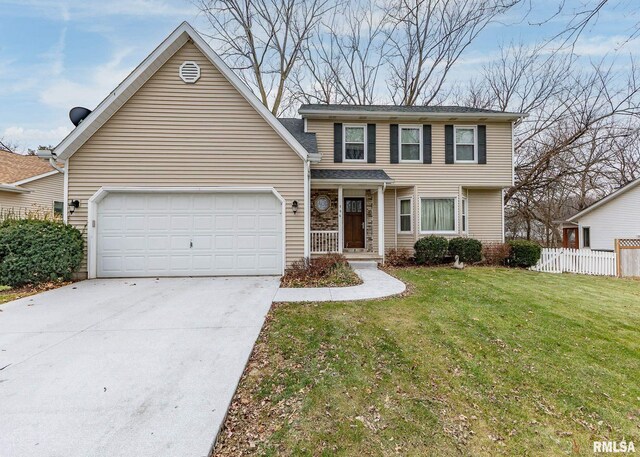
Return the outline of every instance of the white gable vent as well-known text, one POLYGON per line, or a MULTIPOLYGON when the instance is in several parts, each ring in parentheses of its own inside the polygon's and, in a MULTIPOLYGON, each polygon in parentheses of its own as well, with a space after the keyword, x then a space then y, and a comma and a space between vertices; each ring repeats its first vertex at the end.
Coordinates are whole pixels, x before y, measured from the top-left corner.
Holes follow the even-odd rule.
POLYGON ((200 77, 200 68, 196 62, 190 61, 185 61, 180 67, 179 74, 181 79, 186 83, 195 83, 200 77))

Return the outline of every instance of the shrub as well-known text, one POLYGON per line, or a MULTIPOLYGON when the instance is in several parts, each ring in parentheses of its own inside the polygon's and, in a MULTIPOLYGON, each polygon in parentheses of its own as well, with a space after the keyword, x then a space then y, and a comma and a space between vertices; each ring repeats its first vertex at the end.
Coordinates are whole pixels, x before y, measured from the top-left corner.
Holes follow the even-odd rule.
POLYGON ((388 250, 385 256, 385 264, 394 267, 402 267, 409 266, 413 264, 413 259, 411 253, 408 249, 404 248, 400 248, 398 249, 392 249, 388 250))
POLYGON ((342 254, 329 254, 309 259, 305 259, 294 262, 287 270, 281 281, 281 286, 286 287, 324 286, 333 285, 347 285, 356 284, 360 281, 358 277, 351 268, 346 259, 342 254))
POLYGON ((448 252, 448 240, 443 237, 432 235, 420 239, 414 244, 416 264, 433 264, 442 263, 448 252))
POLYGON ((482 251, 483 263, 487 265, 501 266, 506 264, 511 252, 511 246, 507 243, 491 243, 487 244, 483 244, 482 251))
POLYGON ((479 240, 472 238, 457 237, 449 240, 449 254, 454 257, 458 255, 461 262, 476 263, 481 261, 482 257, 482 244, 479 240))
POLYGON ((10 285, 14 287, 29 284, 35 284, 55 280, 69 280, 80 265, 83 257, 83 245, 82 234, 78 229, 58 221, 48 220, 26 219, 24 220, 6 220, 0 224, 0 284, 10 285))
POLYGON ((510 254, 507 262, 509 266, 519 267, 523 267, 527 268, 536 265, 540 258, 542 248, 536 243, 531 241, 521 240, 513 240, 508 243, 510 247, 510 254))

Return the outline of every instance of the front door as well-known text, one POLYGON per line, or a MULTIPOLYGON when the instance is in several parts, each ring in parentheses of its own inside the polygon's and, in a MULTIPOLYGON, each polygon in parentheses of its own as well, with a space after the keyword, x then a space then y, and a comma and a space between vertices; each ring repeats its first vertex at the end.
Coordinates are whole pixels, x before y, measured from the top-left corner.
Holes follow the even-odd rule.
POLYGON ((578 236, 578 228, 563 228, 563 248, 578 249, 579 245, 578 236))
POLYGON ((365 205, 364 198, 344 198, 344 248, 364 249, 364 229, 365 225, 364 208, 365 205))

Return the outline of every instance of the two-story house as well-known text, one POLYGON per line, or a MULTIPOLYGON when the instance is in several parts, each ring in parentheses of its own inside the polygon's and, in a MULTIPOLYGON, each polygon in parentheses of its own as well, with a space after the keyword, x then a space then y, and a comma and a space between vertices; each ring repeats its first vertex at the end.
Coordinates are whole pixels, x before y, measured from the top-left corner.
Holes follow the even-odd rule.
POLYGON ((65 219, 86 231, 87 254, 84 272, 90 277, 228 275, 281 274, 292 261, 329 251, 382 259, 387 249, 399 247, 411 248, 419 237, 434 233, 449 236, 472 236, 487 242, 503 240, 503 189, 512 185, 512 129, 520 114, 454 107, 353 106, 307 105, 300 107, 301 119, 276 119, 190 25, 184 22, 156 49, 52 151, 55 157, 65 163, 65 219))

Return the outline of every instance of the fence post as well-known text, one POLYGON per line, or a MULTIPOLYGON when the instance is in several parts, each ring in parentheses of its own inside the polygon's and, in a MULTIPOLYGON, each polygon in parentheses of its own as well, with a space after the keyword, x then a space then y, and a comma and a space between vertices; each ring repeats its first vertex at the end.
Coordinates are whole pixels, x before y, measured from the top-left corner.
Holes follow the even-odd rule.
POLYGON ((617 277, 621 277, 621 269, 620 248, 620 241, 619 239, 615 239, 615 253, 616 261, 615 259, 616 270, 615 274, 617 277))

